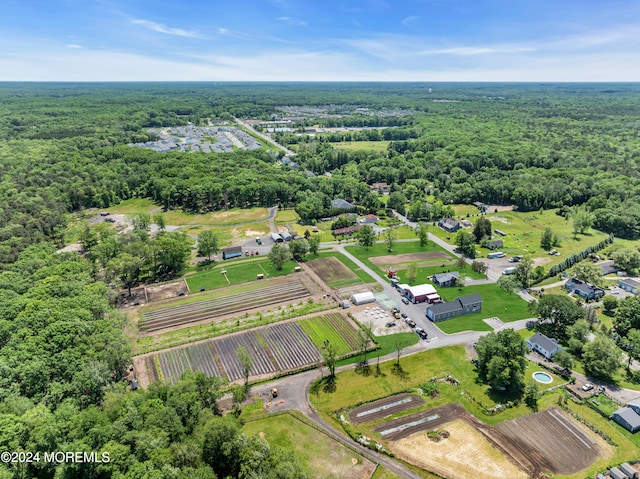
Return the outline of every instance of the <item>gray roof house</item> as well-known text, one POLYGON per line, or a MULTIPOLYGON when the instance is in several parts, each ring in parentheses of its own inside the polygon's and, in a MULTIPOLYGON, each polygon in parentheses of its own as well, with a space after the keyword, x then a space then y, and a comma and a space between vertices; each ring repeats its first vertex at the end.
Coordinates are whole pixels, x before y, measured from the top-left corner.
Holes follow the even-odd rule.
POLYGON ((426 309, 426 317, 433 322, 437 322, 447 320, 457 316, 469 314, 481 311, 482 305, 482 298, 478 293, 457 298, 453 301, 433 304, 426 309))
POLYGON ((487 248, 492 250, 497 249, 499 249, 503 247, 503 240, 501 239, 494 239, 496 240, 491 240, 487 242, 487 248))
POLYGON ((331 201, 331 207, 334 209, 339 209, 350 210, 354 208, 354 204, 350 203, 343 199, 338 198, 331 201))
POLYGON ((630 278, 626 278, 618 280, 618 286, 625 291, 630 292, 634 294, 638 294, 640 287, 640 281, 630 278))
POLYGON ((608 260, 600 262, 596 265, 599 266, 601 270, 603 275, 614 273, 618 271, 618 269, 615 265, 615 262, 612 260, 608 260))
POLYGON ((581 297, 585 299, 593 299, 598 298, 604 296, 604 290, 596 286, 582 281, 575 278, 570 278, 564 285, 565 289, 570 293, 574 293, 581 297))
POLYGON ((640 431, 640 398, 628 403, 626 407, 619 409, 613 413, 612 418, 615 422, 622 426, 626 429, 633 433, 640 431))
POLYGON ((437 224, 441 227, 446 231, 452 233, 457 231, 461 228, 461 224, 456 220, 452 218, 445 218, 447 219, 440 220, 437 224))
POLYGON ((539 353, 543 355, 546 359, 550 359, 559 351, 563 350, 556 340, 538 332, 529 338, 525 341, 530 349, 539 353))
POLYGON ((447 272, 434 274, 431 278, 434 283, 438 286, 442 287, 451 286, 455 286, 459 278, 460 273, 456 271, 452 272, 447 272))

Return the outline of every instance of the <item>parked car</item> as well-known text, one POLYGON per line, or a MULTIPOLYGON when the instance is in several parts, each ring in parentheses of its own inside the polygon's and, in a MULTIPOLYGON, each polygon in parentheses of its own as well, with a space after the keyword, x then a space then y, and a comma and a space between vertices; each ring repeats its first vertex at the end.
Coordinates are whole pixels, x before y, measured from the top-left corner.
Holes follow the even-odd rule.
POLYGON ((262 245, 262 241, 261 238, 256 238, 256 242, 258 245, 262 245))
POLYGON ((385 325, 387 328, 394 327, 396 326, 396 323, 394 322, 389 322, 385 325))
POLYGON ((593 384, 589 383, 585 383, 582 387, 582 390, 586 392, 592 390, 594 388, 593 384))
POLYGON ((416 327, 416 323, 412 319, 408 318, 405 319, 406 324, 410 326, 411 328, 415 328, 416 327))
POLYGON ((428 336, 426 332, 421 328, 420 327, 416 327, 415 330, 421 339, 427 339, 428 336))
POLYGON ((405 297, 403 297, 401 301, 405 304, 409 304, 411 302, 405 297))
POLYGON ((559 252, 557 250, 553 249, 547 252, 549 253, 547 254, 551 255, 555 255, 559 252))
POLYGON ((403 312, 401 313, 401 317, 406 319, 408 317, 407 313, 403 312))

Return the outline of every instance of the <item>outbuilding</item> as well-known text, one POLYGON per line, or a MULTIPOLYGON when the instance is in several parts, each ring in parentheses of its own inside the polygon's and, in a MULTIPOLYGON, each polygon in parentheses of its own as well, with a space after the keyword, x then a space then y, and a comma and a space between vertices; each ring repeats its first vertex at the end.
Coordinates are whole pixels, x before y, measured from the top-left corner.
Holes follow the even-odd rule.
POLYGON ((640 281, 630 278, 627 278, 618 280, 618 286, 625 291, 635 294, 638 294, 640 287, 640 281))
POLYGON ((639 473, 629 464, 625 462, 620 465, 620 470, 625 474, 631 479, 638 479, 639 473))
POLYGON ((626 429, 633 433, 640 431, 640 415, 631 407, 627 406, 617 410, 612 415, 612 419, 617 423, 626 429))
POLYGON ((241 257, 243 256, 242 247, 240 246, 233 246, 231 247, 223 248, 222 251, 222 256, 223 260, 231 259, 234 258, 241 257))
POLYGON ((284 242, 284 240, 282 236, 276 233, 271 233, 271 238, 274 242, 275 243, 280 243, 284 242))
POLYGON ((621 470, 616 467, 612 467, 609 471, 609 474, 612 479, 628 479, 628 476, 621 471, 621 470))
POLYGON ((293 240, 293 236, 287 231, 283 231, 285 232, 280 232, 279 234, 284 241, 287 242, 293 240))
POLYGON ((434 274, 431 279, 437 286, 444 287, 454 286, 456 285, 460 275, 458 271, 450 272, 440 273, 434 274))
POLYGON ((370 291, 366 292, 353 294, 350 298, 351 302, 356 306, 369 303, 376 301, 374 294, 370 291))
POLYGON ((441 299, 433 285, 425 284, 410 286, 405 284, 400 286, 405 297, 415 304, 425 302, 432 303, 440 301, 441 299))
POLYGON ((433 322, 437 322, 447 320, 453 317, 463 315, 470 314, 481 311, 482 305, 482 298, 478 293, 460 297, 452 301, 443 303, 433 304, 426 309, 426 317, 433 322))

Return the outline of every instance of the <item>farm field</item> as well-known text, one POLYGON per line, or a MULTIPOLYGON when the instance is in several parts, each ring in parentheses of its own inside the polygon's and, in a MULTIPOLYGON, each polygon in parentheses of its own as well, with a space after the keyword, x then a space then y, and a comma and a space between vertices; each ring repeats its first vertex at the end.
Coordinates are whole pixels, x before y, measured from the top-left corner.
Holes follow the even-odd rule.
POLYGON ((142 331, 150 332, 204 320, 212 319, 220 316, 243 311, 253 308, 306 297, 311 294, 301 281, 297 280, 292 281, 256 288, 251 291, 233 294, 218 298, 209 299, 155 309, 143 313, 139 327, 142 331))
POLYGON ((253 377, 273 374, 278 372, 298 369, 313 364, 323 359, 319 350, 325 338, 318 336, 318 331, 337 344, 343 341, 343 354, 358 348, 355 339, 356 331, 341 314, 337 314, 305 319, 305 328, 298 322, 279 323, 213 339, 199 343, 158 353, 151 356, 147 360, 154 379, 162 379, 174 382, 185 370, 199 370, 209 376, 219 376, 231 382, 242 378, 242 367, 236 353, 239 347, 244 347, 249 353, 254 363, 249 375, 253 377), (317 334, 313 340, 305 331, 309 326, 317 334), (352 343, 354 349, 348 349, 352 343))
POLYGON ((412 409, 421 405, 425 402, 423 398, 415 394, 399 394, 373 402, 367 403, 353 409, 349 413, 349 420, 354 423, 366 422, 378 420, 398 413, 412 409))
POLYGON ((483 331, 490 331, 491 329, 482 319, 493 317, 498 317, 505 323, 528 318, 532 316, 528 309, 528 303, 515 294, 509 294, 494 284, 487 284, 483 285, 472 285, 461 288, 456 287, 450 288, 438 288, 438 292, 445 301, 450 301, 460 296, 478 293, 483 298, 482 310, 477 313, 455 317, 449 320, 436 323, 439 329, 449 334, 466 330, 483 331))
POLYGON ((210 290, 228 286, 251 282, 262 281, 257 279, 257 274, 263 274, 265 279, 289 274, 293 273, 297 263, 293 261, 286 261, 281 270, 277 270, 271 266, 269 259, 267 257, 258 259, 244 259, 232 260, 219 264, 208 270, 186 275, 185 278, 191 292, 196 292, 203 288, 210 290), (226 270, 226 274, 221 273, 226 270))
POLYGON ((258 434, 264 437, 270 443, 295 452, 305 466, 305 471, 314 479, 350 478, 357 479, 369 479, 375 467, 373 463, 337 442, 316 429, 309 426, 292 414, 285 414, 247 422, 242 429, 246 434, 253 435, 258 434))
MULTIPOLYGON (((347 257, 339 252, 335 251, 321 251, 316 259, 335 258, 352 274, 354 274, 359 278, 359 282, 353 282, 354 285, 362 283, 371 284, 373 283, 377 285, 377 282, 366 272, 359 267, 351 260, 347 257)), ((341 280, 340 278, 345 270, 331 262, 332 265, 335 265, 336 270, 324 268, 323 274, 316 272, 323 281, 327 282, 327 280, 333 283, 335 281, 338 285, 341 280)), ((346 286, 335 286, 336 289, 346 286)), ((327 283, 332 288, 331 284, 327 283)))
POLYGON ((336 353, 338 357, 358 349, 358 343, 357 330, 350 325, 339 312, 300 320, 298 323, 312 341, 319 349, 322 348, 327 340, 337 348, 336 353))
POLYGON ((339 260, 334 256, 326 256, 311 260, 305 263, 305 266, 312 269, 330 288, 335 289, 361 284, 363 284, 362 280, 339 260))

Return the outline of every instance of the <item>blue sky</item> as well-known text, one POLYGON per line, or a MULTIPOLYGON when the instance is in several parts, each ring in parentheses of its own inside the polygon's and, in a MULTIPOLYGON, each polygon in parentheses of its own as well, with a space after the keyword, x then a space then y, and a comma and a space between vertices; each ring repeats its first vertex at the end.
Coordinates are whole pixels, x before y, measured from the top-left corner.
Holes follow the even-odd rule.
POLYGON ((640 81, 640 3, 636 0, 233 0, 2 0, 0 12, 0 81, 432 81, 640 81))

